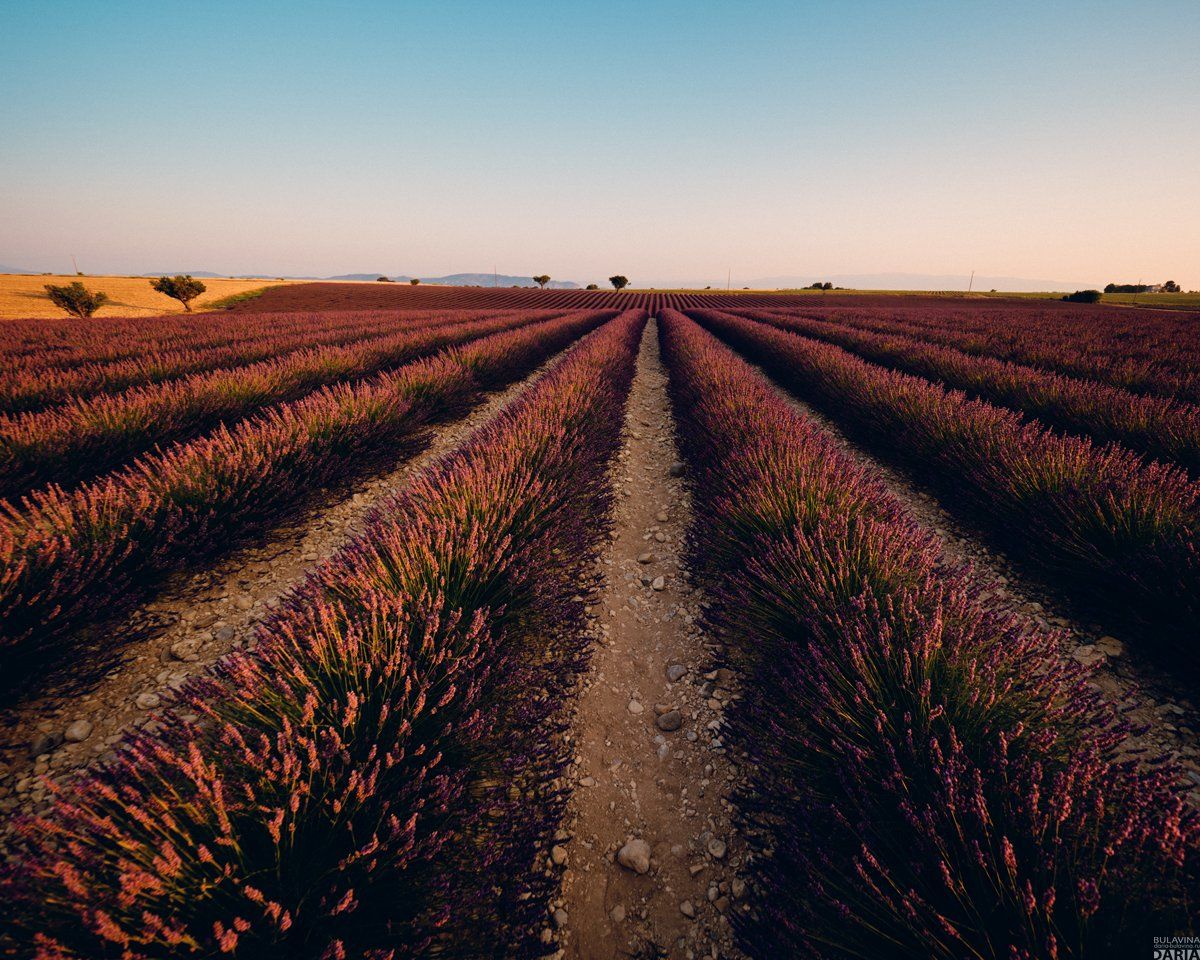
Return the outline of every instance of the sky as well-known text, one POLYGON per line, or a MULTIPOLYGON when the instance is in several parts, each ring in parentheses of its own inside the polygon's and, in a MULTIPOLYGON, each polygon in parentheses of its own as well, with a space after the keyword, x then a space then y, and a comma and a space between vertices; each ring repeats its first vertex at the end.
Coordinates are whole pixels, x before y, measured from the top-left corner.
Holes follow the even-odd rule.
POLYGON ((1200 4, 1192 0, 746 2, 323 2, 44 0, 0 5, 0 264, 38 270, 69 271, 71 254, 86 273, 185 270, 303 276, 375 271, 429 276, 458 272, 541 273, 583 283, 623 272, 639 286, 870 273, 980 274, 1094 283, 1174 280, 1200 290, 1200 4))

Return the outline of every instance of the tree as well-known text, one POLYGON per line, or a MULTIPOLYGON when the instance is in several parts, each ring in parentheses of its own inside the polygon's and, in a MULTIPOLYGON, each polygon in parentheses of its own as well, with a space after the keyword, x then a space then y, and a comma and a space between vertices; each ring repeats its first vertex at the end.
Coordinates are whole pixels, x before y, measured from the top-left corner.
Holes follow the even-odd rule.
POLYGON ((550 282, 551 278, 549 275, 539 275, 532 277, 532 280, 539 285, 540 288, 544 289, 546 285, 550 282))
POLYGON ((616 275, 609 278, 609 281, 616 290, 621 290, 629 284, 629 280, 624 276, 620 275, 616 275))
POLYGON ((102 292, 91 293, 80 281, 74 281, 68 285, 62 286, 47 284, 44 287, 50 300, 57 306, 73 316, 84 319, 92 316, 98 308, 109 302, 108 296, 102 292))
POLYGON ((1062 300, 1067 302, 1088 303, 1094 303, 1099 302, 1102 298, 1102 293, 1098 290, 1090 289, 1092 290, 1082 290, 1063 296, 1062 300))
POLYGON ((391 282, 387 276, 377 276, 377 282, 391 282))
POLYGON ((421 281, 418 277, 410 279, 410 284, 414 286, 419 285, 421 281))
POLYGON ((832 282, 827 281, 822 284, 822 290, 830 290, 834 288, 832 282))
POLYGON ((183 305, 186 311, 191 312, 190 301, 206 291, 206 286, 202 281, 195 279, 189 275, 177 275, 173 277, 163 276, 150 282, 153 289, 171 298, 179 300, 183 305))
POLYGON ((1174 280, 1169 280, 1164 283, 1163 288, 1164 292, 1169 293, 1178 293, 1182 291, 1180 287, 1174 280))
POLYGON ((585 290, 598 290, 598 285, 594 283, 591 283, 586 286, 585 290))

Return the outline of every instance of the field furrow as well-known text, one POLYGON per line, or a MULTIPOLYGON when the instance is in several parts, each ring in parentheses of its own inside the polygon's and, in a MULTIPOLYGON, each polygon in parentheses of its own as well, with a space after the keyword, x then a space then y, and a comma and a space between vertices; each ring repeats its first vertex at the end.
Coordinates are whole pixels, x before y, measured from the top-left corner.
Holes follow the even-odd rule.
POLYGON ((564 874, 562 901, 550 920, 561 927, 565 956, 582 960, 636 956, 741 956, 733 943, 729 916, 746 907, 739 873, 744 866, 744 844, 731 824, 726 804, 737 771, 720 738, 719 723, 735 692, 731 675, 712 664, 711 641, 698 625, 701 598, 690 582, 682 541, 690 520, 690 504, 683 480, 671 471, 678 457, 654 322, 644 335, 625 421, 624 442, 611 479, 616 492, 613 536, 596 568, 605 581, 592 605, 594 649, 575 708, 571 736, 575 759, 570 775, 573 791, 558 852, 564 874))

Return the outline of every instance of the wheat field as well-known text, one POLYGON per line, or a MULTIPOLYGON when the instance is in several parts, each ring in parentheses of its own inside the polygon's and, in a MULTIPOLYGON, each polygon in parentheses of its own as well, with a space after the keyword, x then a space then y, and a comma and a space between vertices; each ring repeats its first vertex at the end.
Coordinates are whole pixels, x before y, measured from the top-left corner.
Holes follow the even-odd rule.
MULTIPOLYGON (((90 289, 105 292, 111 301, 98 311, 99 316, 138 315, 158 315, 184 312, 180 303, 152 290, 149 277, 111 276, 92 276, 0 274, 0 319, 65 317, 65 313, 50 302, 43 289, 46 284, 66 284, 78 279, 90 289)), ((240 294, 287 282, 273 279, 220 279, 203 279, 208 291, 192 304, 194 310, 204 310, 215 301, 240 294)))

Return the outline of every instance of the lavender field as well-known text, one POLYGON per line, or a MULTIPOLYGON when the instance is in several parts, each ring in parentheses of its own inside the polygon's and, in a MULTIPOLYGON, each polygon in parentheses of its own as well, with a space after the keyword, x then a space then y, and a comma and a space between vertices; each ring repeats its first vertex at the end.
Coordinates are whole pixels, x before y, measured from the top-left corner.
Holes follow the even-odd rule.
POLYGON ((1027 300, 755 294, 401 289, 364 284, 287 284, 221 314, 7 323, 0 333, 0 812, 0 955, 45 958, 758 957, 1083 958, 1143 955, 1155 936, 1200 934, 1200 646, 1200 367, 1194 314, 1027 300))

